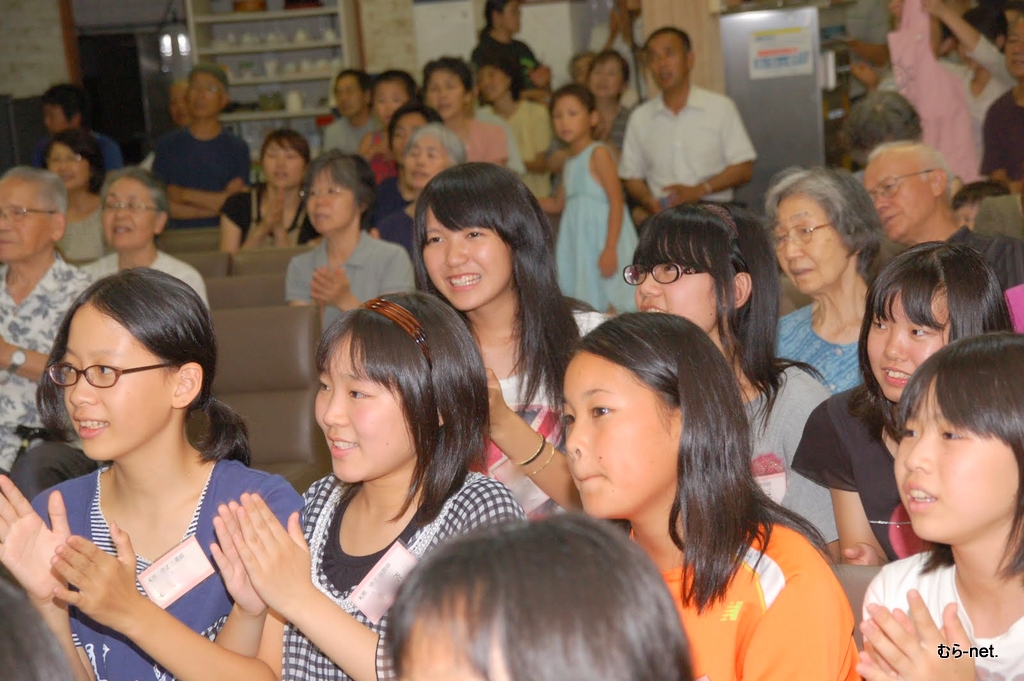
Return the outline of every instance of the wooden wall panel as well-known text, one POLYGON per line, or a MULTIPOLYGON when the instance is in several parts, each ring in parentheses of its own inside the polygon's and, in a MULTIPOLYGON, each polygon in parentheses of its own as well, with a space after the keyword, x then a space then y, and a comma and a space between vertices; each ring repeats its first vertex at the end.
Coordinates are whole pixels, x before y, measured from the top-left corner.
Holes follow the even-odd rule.
MULTIPOLYGON (((642 0, 641 4, 644 30, 648 35, 658 28, 668 25, 680 27, 690 35, 696 55, 696 64, 691 75, 693 83, 697 86, 724 93, 724 69, 718 17, 709 13, 707 0, 642 0)), ((651 91, 655 90, 652 84, 651 91)))

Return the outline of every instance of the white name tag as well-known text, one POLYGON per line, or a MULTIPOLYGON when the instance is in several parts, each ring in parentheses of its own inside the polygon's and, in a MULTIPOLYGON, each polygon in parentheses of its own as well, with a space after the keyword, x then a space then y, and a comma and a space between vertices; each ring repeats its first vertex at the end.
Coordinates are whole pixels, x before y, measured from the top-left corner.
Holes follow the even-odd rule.
POLYGON ((195 536, 192 536, 166 554, 141 573, 138 578, 147 596, 160 607, 165 609, 215 572, 214 568, 204 553, 195 536))
POLYGON ((383 616, 394 602, 398 588, 408 573, 418 562, 415 556, 408 551, 401 541, 396 541, 354 590, 351 600, 373 624, 378 624, 383 616))

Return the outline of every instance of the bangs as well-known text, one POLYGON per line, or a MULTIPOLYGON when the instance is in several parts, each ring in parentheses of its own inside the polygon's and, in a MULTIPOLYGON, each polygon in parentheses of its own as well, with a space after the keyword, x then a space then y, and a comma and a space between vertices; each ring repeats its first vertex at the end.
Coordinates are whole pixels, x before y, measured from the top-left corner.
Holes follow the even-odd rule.
POLYGON ((908 277, 903 281, 890 282, 888 286, 877 286, 872 297, 868 302, 869 317, 873 320, 892 321, 898 306, 902 308, 903 313, 912 324, 940 331, 947 326, 949 321, 947 313, 945 319, 939 319, 935 314, 936 303, 945 301, 945 283, 933 272, 916 272, 914 277, 908 277))
POLYGON ((328 374, 346 348, 353 375, 360 380, 366 380, 383 386, 399 398, 404 405, 399 377, 421 374, 430 382, 430 368, 422 351, 416 343, 403 329, 386 317, 371 310, 357 308, 336 321, 324 335, 318 346, 316 354, 316 367, 319 374, 328 374))
POLYGON ((722 261, 721 255, 730 252, 727 236, 717 229, 710 229, 703 225, 688 223, 684 225, 673 224, 667 219, 660 220, 655 219, 643 232, 633 257, 633 263, 649 269, 663 263, 673 263, 683 267, 693 268, 698 273, 712 272, 712 263, 722 261))
POLYGON ((979 436, 996 438, 1010 445, 1024 441, 1024 433, 1018 431, 1024 411, 1024 394, 1019 385, 1019 374, 1002 366, 996 352, 972 353, 960 351, 963 342, 958 342, 935 354, 915 372, 903 393, 899 409, 900 427, 904 425, 908 419, 928 415, 940 417, 950 424, 979 436))

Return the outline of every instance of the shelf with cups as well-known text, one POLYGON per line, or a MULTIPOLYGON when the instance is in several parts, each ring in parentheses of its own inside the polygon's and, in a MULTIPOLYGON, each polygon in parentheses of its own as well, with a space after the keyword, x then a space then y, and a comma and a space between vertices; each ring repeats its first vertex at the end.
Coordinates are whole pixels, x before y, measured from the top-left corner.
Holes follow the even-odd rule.
POLYGON ((272 76, 250 77, 230 76, 229 81, 231 87, 245 86, 250 85, 272 85, 282 83, 316 81, 323 81, 328 82, 332 80, 334 75, 333 71, 308 72, 303 72, 288 74, 287 72, 272 76))
POLYGON ((236 23, 256 21, 263 21, 331 16, 336 16, 339 10, 335 5, 326 7, 275 11, 266 11, 196 14, 192 20, 197 24, 209 24, 236 23))
POLYGON ((222 122, 241 122, 312 117, 326 116, 331 114, 331 109, 328 107, 319 107, 293 111, 283 110, 265 110, 238 112, 226 114, 222 114, 220 118, 222 122))
POLYGON ((212 46, 197 47, 196 52, 197 56, 209 56, 291 51, 330 48, 342 48, 342 41, 336 40, 325 40, 301 42, 262 42, 238 45, 212 46))

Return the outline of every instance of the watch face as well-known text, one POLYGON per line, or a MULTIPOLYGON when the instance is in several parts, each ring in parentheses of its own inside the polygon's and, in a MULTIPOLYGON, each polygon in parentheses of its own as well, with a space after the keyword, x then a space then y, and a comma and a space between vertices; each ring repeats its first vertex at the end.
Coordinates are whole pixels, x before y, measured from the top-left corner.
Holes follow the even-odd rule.
POLYGON ((20 350, 16 350, 12 355, 10 368, 15 369, 19 368, 27 361, 27 357, 24 351, 20 350))

